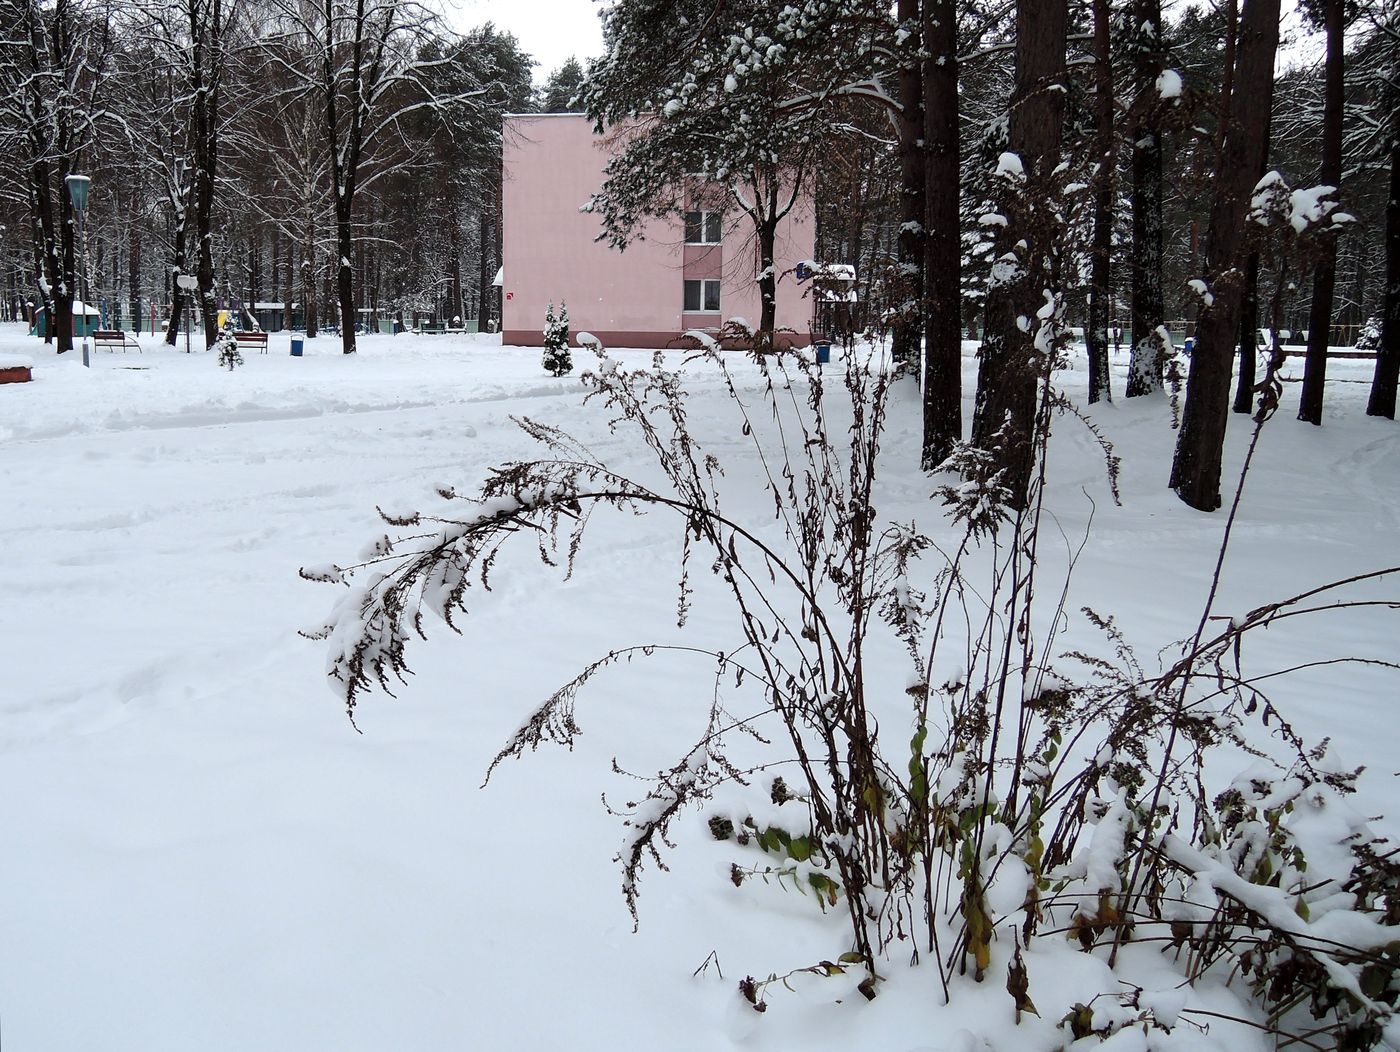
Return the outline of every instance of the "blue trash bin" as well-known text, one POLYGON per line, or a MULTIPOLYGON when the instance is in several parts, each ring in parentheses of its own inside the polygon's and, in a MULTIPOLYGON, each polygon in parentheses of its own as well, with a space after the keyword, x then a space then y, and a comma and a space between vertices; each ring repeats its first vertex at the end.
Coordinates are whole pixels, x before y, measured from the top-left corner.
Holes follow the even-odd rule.
POLYGON ((290 355, 299 357, 303 355, 303 338, 292 337, 291 342, 291 346, 290 355))
POLYGON ((1188 356, 1192 354, 1194 349, 1194 338, 1189 337, 1184 340, 1184 351, 1188 356))
POLYGON ((830 363, 831 346, 827 343, 816 344, 816 361, 818 365, 830 363))

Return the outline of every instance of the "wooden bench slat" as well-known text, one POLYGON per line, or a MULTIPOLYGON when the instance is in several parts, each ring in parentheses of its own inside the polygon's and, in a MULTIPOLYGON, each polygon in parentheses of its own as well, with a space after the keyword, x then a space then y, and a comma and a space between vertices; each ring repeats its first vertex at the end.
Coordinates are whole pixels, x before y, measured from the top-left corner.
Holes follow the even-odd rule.
POLYGON ((106 349, 110 352, 119 347, 125 352, 130 346, 135 346, 138 352, 144 353, 140 342, 130 337, 123 330, 94 330, 93 335, 95 349, 106 349))

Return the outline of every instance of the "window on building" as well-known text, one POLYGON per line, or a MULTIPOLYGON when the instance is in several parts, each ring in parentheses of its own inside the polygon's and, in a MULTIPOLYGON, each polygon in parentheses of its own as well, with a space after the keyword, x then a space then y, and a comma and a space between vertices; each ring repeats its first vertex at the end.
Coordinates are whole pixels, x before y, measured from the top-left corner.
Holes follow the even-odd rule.
POLYGON ((694 280, 686 279, 684 283, 684 312, 718 313, 720 309, 720 281, 716 279, 694 280))
POLYGON ((685 214, 685 240, 687 244, 717 244, 721 242, 722 224, 722 213, 707 211, 690 211, 685 214))

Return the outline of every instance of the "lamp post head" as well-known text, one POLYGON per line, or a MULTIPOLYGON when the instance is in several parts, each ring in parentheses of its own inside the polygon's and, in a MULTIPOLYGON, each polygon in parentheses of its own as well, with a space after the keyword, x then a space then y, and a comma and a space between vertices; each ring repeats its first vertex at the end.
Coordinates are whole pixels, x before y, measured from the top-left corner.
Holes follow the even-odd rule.
POLYGON ((87 206, 91 178, 87 176, 78 174, 70 174, 65 177, 65 181, 74 209, 79 212, 84 211, 87 206))

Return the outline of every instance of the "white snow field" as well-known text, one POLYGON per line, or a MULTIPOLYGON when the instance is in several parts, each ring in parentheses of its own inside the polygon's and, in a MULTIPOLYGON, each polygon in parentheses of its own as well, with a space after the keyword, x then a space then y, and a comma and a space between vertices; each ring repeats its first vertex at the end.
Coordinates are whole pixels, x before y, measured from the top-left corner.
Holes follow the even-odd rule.
MULTIPOLYGON (((540 564, 529 541, 499 564, 456 635, 438 622, 408 655, 416 673, 395 697, 366 699, 353 728, 325 679, 326 647, 296 634, 326 616, 339 591, 298 578, 299 566, 351 561, 384 528, 374 509, 424 506, 442 484, 470 492, 490 464, 535 453, 511 414, 562 425, 623 466, 644 466, 644 450, 583 400, 579 378, 544 376, 538 350, 503 348, 490 337, 364 337, 354 358, 325 336, 292 359, 284 334, 233 372, 145 337, 145 353, 98 354, 90 371, 10 326, 0 329, 0 351, 33 357, 33 383, 0 386, 0 1028, 6 1049, 125 1051, 880 1049, 901 1052, 1049 1049, 1067 1036, 1053 1027, 1073 1002, 1117 989, 1097 960, 1046 939, 1028 963, 1040 1017, 1015 1030, 1003 963, 980 988, 964 979, 946 1007, 933 967, 910 968, 897 950, 880 997, 867 1004, 848 977, 797 976, 761 1016, 741 1001, 735 982, 833 959, 848 947, 840 911, 823 917, 811 898, 753 880, 736 889, 727 878, 731 848, 708 837, 703 810, 684 818, 669 872, 646 871, 635 935, 613 859, 624 832, 600 796, 621 809, 646 789, 610 766, 649 774, 672 765, 703 729, 713 663, 656 658, 607 671, 579 698, 580 743, 506 762, 481 789, 487 763, 534 705, 611 647, 660 639, 724 648, 739 638, 721 603, 700 602, 686 631, 674 629, 679 526, 657 515, 596 521, 571 581, 540 564)), ((1323 428, 1296 423, 1297 384, 1263 434, 1216 611, 1228 616, 1329 580, 1400 562, 1400 425, 1363 416, 1371 362, 1332 362, 1323 428)), ((1123 400, 1121 362, 1113 402, 1089 413, 1122 456, 1122 507, 1113 506, 1092 438, 1072 419, 1057 423, 1048 504, 1073 544, 1096 508, 1070 602, 1114 615, 1152 668, 1159 649, 1194 630, 1226 516, 1190 511, 1165 488, 1174 435, 1166 398, 1123 400)), ((1378 670, 1335 664, 1293 676, 1274 693, 1305 738, 1330 736, 1344 761, 1368 766, 1358 807, 1388 831, 1399 815, 1395 679, 1378 670)), ((1352 611, 1255 632, 1256 659, 1277 666, 1350 654, 1397 656, 1395 616, 1352 611)), ((880 516, 951 533, 917 464, 918 408, 913 390, 898 391, 886 440, 880 516)), ((690 408, 738 489, 753 465, 712 367, 695 367, 690 408)), ((1216 1020, 1208 1034, 1124 1032, 1114 1047, 1267 1049, 1265 1035, 1216 1020)), ((1230 991, 1204 986, 1187 1000, 1225 1012, 1241 1010, 1230 991)), ((1249 421, 1232 416, 1227 479, 1242 459, 1249 421)), ((1156 949, 1140 950, 1139 974, 1173 976, 1156 949)), ((758 402, 755 368, 736 355, 732 369, 758 402)), ((970 345, 964 358, 968 413, 976 373, 970 345)), ((649 362, 647 353, 613 352, 625 369, 649 362)), ((1083 361, 1063 383, 1083 395, 1083 361)))

